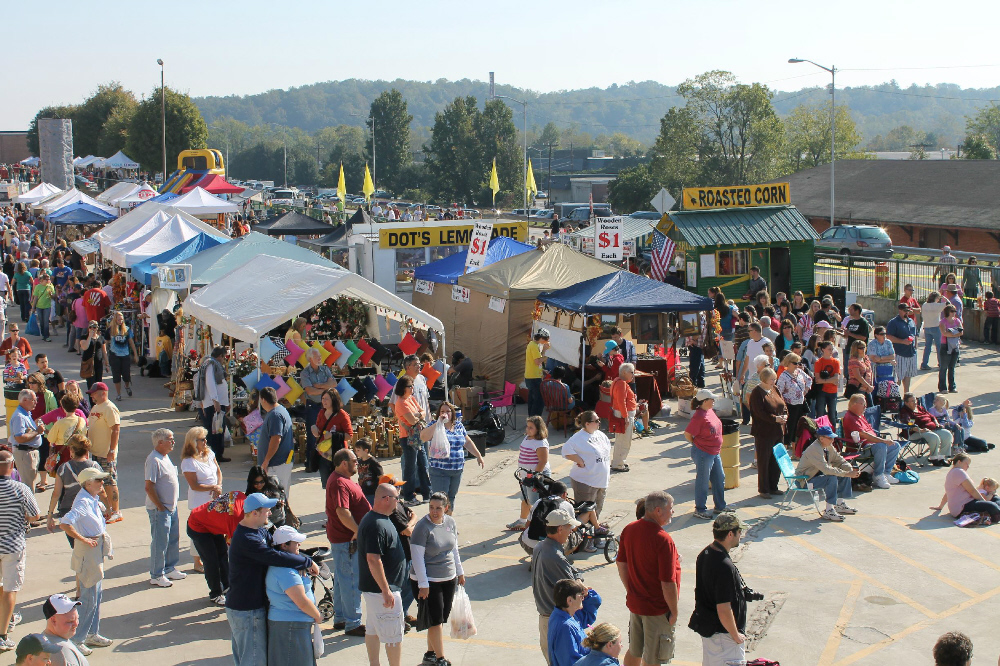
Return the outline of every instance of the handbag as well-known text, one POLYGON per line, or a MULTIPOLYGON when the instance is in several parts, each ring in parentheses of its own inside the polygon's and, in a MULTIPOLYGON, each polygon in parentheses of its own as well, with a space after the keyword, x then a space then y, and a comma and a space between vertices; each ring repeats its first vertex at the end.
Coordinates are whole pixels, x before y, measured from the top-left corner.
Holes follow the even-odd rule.
POLYGON ((89 379, 95 375, 95 369, 94 358, 93 357, 81 361, 80 376, 84 379, 89 379))

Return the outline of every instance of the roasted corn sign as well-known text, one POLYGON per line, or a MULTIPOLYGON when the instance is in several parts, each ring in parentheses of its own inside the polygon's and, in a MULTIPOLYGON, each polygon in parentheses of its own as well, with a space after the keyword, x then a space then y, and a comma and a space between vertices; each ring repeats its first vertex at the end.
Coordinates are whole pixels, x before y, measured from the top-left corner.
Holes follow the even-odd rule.
POLYGON ((782 205, 790 204, 790 188, 789 183, 768 184, 716 187, 683 188, 683 209, 688 210, 750 207, 782 205))
MULTIPOLYGON (((470 244, 475 224, 459 224, 442 226, 422 226, 411 228, 384 228, 379 230, 379 244, 381 249, 421 248, 470 244)), ((528 242, 528 228, 527 221, 496 221, 492 226, 491 238, 502 236, 523 242, 528 242)))

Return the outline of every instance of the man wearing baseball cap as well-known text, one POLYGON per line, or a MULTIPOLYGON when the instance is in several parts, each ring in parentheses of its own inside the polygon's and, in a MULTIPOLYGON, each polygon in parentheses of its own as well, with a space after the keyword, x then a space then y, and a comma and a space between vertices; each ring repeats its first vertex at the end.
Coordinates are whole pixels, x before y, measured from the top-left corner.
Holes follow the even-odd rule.
POLYGON ((550 616, 555 606, 553 593, 556 582, 563 579, 581 579, 579 572, 571 565, 564 553, 564 545, 573 531, 582 524, 567 510, 560 508, 550 511, 546 518, 546 537, 535 546, 532 556, 532 591, 538 615, 539 642, 547 663, 549 663, 548 644, 548 626, 550 616))
POLYGON ((887 339, 892 343, 895 356, 895 367, 897 380, 902 384, 903 392, 909 392, 911 379, 918 371, 916 339, 917 330, 911 312, 910 306, 906 303, 901 302, 897 304, 898 315, 887 322, 885 329, 887 339))
POLYGON ((715 519, 712 526, 714 541, 699 553, 696 562, 695 608, 688 626, 703 637, 703 665, 708 666, 724 666, 730 663, 742 662, 745 658, 745 631, 748 600, 762 600, 764 596, 747 587, 728 552, 739 545, 741 535, 748 527, 735 513, 722 513, 715 519))
POLYGON ((307 569, 312 576, 318 574, 319 568, 311 559, 302 555, 276 550, 272 547, 272 538, 266 529, 271 508, 277 503, 277 499, 269 498, 261 493, 253 493, 246 497, 243 504, 244 517, 234 531, 229 551, 230 588, 226 595, 226 612, 232 635, 231 641, 235 666, 263 666, 267 661, 267 620, 265 578, 269 566, 292 568, 296 570, 307 569))
POLYGON ((92 649, 75 645, 72 640, 74 634, 79 624, 79 614, 77 608, 82 603, 78 601, 74 601, 65 594, 57 594, 49 597, 44 603, 42 609, 46 624, 43 636, 56 647, 56 651, 52 654, 51 658, 53 666, 90 666, 86 656, 92 653, 92 649))
POLYGON ((29 634, 20 640, 16 649, 16 662, 17 666, 48 666, 52 664, 51 656, 59 651, 57 647, 40 634, 29 634))
POLYGON ((861 474, 838 453, 834 445, 834 432, 829 426, 820 426, 816 432, 816 439, 804 450, 795 474, 809 477, 809 485, 813 490, 824 489, 826 497, 826 509, 821 515, 824 519, 836 522, 843 522, 843 516, 857 514, 856 510, 846 504, 846 499, 852 497, 852 480, 861 474))
POLYGON ((92 406, 88 419, 88 436, 91 441, 91 456, 109 476, 104 483, 111 513, 107 522, 114 523, 123 520, 119 508, 119 494, 117 484, 117 454, 120 432, 120 413, 117 407, 108 397, 108 386, 103 382, 96 382, 87 390, 91 398, 92 406))

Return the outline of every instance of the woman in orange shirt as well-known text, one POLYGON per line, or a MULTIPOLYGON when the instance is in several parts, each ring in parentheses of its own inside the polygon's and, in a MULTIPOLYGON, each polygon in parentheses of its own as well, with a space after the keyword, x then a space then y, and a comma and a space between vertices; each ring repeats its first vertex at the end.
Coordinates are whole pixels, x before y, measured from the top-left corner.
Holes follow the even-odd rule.
POLYGON ((427 445, 420 441, 419 434, 426 417, 413 394, 413 380, 405 375, 396 382, 394 393, 397 397, 394 408, 398 421, 403 453, 401 461, 403 478, 405 483, 401 490, 402 501, 408 506, 414 506, 420 503, 416 498, 417 487, 426 501, 430 496, 430 485, 427 450, 427 445))
POLYGON ((616 435, 611 466, 612 472, 628 472, 629 468, 625 461, 630 449, 636 414, 638 407, 636 395, 630 385, 634 378, 635 369, 632 363, 622 363, 619 368, 619 377, 613 381, 611 392, 612 413, 609 419, 609 432, 616 435))

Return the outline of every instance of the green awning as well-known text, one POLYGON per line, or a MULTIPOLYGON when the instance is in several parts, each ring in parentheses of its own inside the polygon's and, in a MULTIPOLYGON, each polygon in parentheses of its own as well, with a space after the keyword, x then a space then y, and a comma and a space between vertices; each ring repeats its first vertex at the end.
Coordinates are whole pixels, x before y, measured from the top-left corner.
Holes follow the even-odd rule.
POLYGON ((768 207, 670 212, 669 216, 675 225, 670 234, 675 240, 685 241, 691 247, 753 245, 818 239, 818 235, 810 224, 798 211, 795 206, 768 207))

